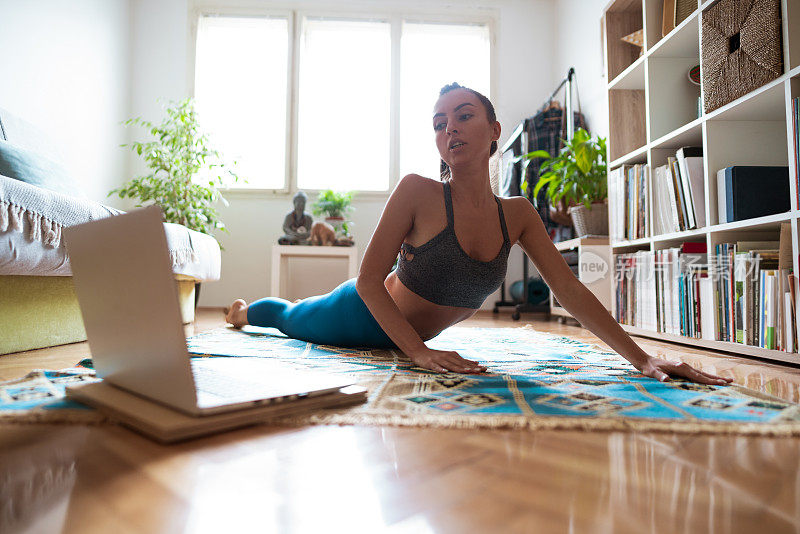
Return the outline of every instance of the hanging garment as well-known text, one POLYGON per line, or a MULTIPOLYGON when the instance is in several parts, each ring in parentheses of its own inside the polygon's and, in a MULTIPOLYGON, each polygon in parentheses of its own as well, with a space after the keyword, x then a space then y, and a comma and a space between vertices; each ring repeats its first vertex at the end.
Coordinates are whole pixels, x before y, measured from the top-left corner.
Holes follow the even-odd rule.
MULTIPOLYGON (((527 151, 544 150, 553 156, 559 153, 563 146, 562 139, 567 137, 564 110, 557 106, 552 106, 541 111, 526 121, 528 144, 527 151)), ((562 226, 550 218, 550 204, 546 197, 544 186, 537 194, 538 212, 553 242, 558 242, 573 238, 574 234, 572 226, 562 226)), ((526 169, 526 178, 532 191, 539 179, 541 165, 544 160, 538 158, 530 161, 526 169)), ((573 112, 575 130, 582 128, 588 131, 588 127, 584 116, 579 112, 573 112)))

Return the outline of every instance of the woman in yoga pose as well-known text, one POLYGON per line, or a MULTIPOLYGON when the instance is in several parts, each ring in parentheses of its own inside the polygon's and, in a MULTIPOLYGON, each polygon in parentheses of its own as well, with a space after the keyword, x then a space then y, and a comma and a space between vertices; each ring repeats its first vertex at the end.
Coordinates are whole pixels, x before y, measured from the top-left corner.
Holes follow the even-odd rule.
POLYGON ((453 83, 443 88, 434 110, 432 125, 444 172, 442 182, 413 174, 403 177, 390 196, 363 257, 358 277, 345 282, 327 295, 310 297, 294 304, 279 298, 265 298, 248 305, 242 300, 235 300, 225 318, 237 328, 248 324, 277 328, 290 337, 317 343, 348 347, 398 348, 420 367, 440 372, 479 373, 487 369, 477 361, 466 360, 454 351, 429 349, 424 343, 448 327, 473 315, 487 297, 500 287, 506 273, 506 263, 511 245, 519 243, 560 302, 580 322, 646 375, 665 381, 669 375, 684 377, 701 383, 724 384, 730 381, 695 369, 683 363, 669 361, 649 356, 629 337, 598 300, 574 275, 551 241, 537 212, 525 197, 499 198, 493 195, 489 181, 488 160, 497 149, 501 128, 489 99, 475 91, 453 83), (399 250, 398 268, 390 272, 399 250))

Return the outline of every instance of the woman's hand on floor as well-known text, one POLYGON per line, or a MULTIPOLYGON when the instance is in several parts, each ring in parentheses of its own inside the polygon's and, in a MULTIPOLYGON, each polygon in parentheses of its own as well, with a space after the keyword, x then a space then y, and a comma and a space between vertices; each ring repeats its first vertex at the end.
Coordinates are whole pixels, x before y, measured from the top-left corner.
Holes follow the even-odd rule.
POLYGON ((695 369, 684 362, 680 361, 670 361, 658 358, 650 357, 639 369, 644 375, 655 378, 661 381, 669 381, 671 376, 682 377, 697 383, 716 385, 726 385, 732 382, 733 378, 725 378, 721 377, 695 369))
POLYGON ((408 356, 419 366, 427 369, 443 373, 450 371, 460 373, 481 373, 485 372, 487 368, 475 361, 469 360, 462 357, 455 351, 443 351, 426 348, 408 356))

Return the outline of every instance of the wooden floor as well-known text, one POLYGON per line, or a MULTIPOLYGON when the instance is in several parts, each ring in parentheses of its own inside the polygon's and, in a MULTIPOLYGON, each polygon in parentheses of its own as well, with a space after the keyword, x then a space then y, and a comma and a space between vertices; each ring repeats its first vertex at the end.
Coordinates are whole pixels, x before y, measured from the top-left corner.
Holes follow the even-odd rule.
MULTIPOLYGON (((202 532, 226 533, 253 532, 474 532, 709 533, 748 532, 769 533, 800 532, 800 438, 778 438, 560 431, 489 431, 370 427, 250 428, 174 446, 160 446, 117 426, 0 425, 0 532, 153 533, 202 532)), ((683 360, 757 390, 797 402, 800 380, 798 369, 644 339, 635 338, 650 353, 683 360)), ((79 344, 0 357, 0 380, 18 377, 34 367, 63 368, 88 355, 87 345, 79 344)), ((595 342, 599 341, 579 327, 523 317, 536 328, 595 342)), ((219 310, 201 310, 190 333, 222 325, 219 310)), ((467 326, 519 326, 502 313, 498 318, 489 314, 466 321, 467 326)))

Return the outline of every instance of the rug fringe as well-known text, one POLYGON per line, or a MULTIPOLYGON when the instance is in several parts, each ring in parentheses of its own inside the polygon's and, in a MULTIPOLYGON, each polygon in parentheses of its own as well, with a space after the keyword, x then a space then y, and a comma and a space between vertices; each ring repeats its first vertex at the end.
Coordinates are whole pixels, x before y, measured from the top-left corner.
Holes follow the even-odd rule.
POLYGON ((324 424, 411 427, 466 429, 553 430, 617 431, 632 432, 664 432, 688 434, 728 434, 773 437, 800 436, 800 423, 718 423, 668 422, 655 420, 604 418, 580 419, 569 417, 548 416, 544 417, 504 416, 489 417, 483 416, 470 416, 446 417, 435 415, 401 415, 391 412, 316 414, 276 419, 273 423, 291 426, 301 426, 311 424, 324 424))
MULTIPOLYGON (((769 437, 787 437, 800 436, 800 423, 698 423, 594 418, 583 420, 566 417, 538 417, 502 416, 496 417, 472 416, 445 417, 434 415, 400 415, 390 412, 376 413, 311 414, 262 421, 262 424, 297 427, 311 425, 355 425, 480 430, 494 429, 501 430, 565 430, 623 432, 662 432, 686 434, 739 435, 769 437)), ((39 411, 20 414, 0 413, 0 424, 83 424, 98 425, 113 424, 113 421, 98 412, 69 411, 60 410, 56 412, 39 411)))

